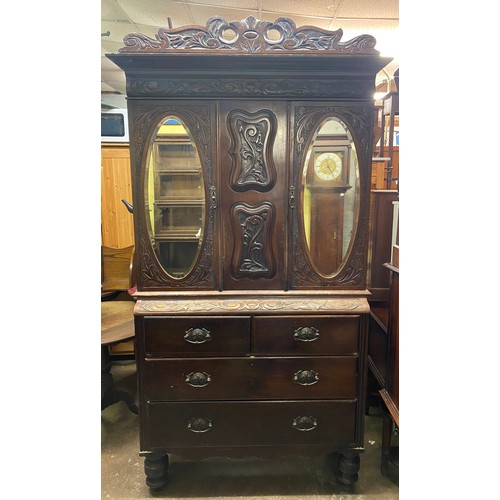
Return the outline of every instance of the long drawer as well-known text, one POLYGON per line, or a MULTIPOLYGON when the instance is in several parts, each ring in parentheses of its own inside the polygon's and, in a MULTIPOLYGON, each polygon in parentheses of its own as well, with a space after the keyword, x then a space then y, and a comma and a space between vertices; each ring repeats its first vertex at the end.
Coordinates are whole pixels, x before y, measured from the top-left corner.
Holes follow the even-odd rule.
POLYGON ((356 401, 302 401, 262 402, 249 401, 225 403, 163 403, 153 402, 147 404, 147 418, 149 423, 143 437, 143 447, 168 449, 190 447, 205 447, 216 446, 220 447, 241 446, 308 445, 323 444, 352 446, 355 440, 355 421, 356 401))
POLYGON ((355 398, 357 390, 357 366, 358 358, 354 356, 339 356, 333 357, 229 358, 147 359, 143 364, 142 370, 143 390, 147 400, 197 401, 204 400, 273 399, 304 399, 355 398))
POLYGON ((188 356, 211 355, 240 355, 249 354, 251 343, 251 317, 232 317, 194 316, 192 317, 144 317, 144 348, 145 356, 170 356, 177 355, 188 356))
POLYGON ((350 355, 358 353, 360 316, 288 316, 254 317, 253 349, 256 354, 313 355, 350 355))

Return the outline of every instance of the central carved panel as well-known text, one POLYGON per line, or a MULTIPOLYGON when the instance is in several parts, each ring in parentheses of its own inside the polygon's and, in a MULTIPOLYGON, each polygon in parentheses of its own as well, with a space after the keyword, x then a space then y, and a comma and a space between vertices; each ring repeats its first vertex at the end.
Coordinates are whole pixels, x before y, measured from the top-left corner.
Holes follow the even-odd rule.
POLYGON ((276 116, 268 110, 262 110, 256 113, 249 113, 241 110, 237 110, 230 113, 228 117, 228 124, 231 140, 231 148, 229 152, 233 160, 230 179, 231 187, 238 192, 253 189, 262 192, 272 189, 276 180, 276 171, 272 156, 273 145, 276 134, 276 116))
POLYGON ((235 204, 231 209, 231 219, 233 230, 234 250, 231 265, 231 274, 237 278, 273 278, 276 272, 275 261, 272 248, 272 235, 274 223, 275 211, 273 205, 267 201, 255 206, 250 206, 244 203, 235 204))

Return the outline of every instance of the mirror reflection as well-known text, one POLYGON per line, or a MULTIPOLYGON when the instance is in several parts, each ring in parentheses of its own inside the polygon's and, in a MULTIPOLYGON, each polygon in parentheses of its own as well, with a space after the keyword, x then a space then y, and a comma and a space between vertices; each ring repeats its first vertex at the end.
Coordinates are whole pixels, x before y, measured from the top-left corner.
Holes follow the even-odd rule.
POLYGON ((189 274, 196 262, 203 239, 205 212, 205 194, 202 169, 199 154, 188 129, 179 117, 169 116, 161 121, 155 131, 149 148, 145 187, 146 216, 151 242, 160 263, 170 277, 179 279, 189 274))
POLYGON ((319 126, 307 154, 303 172, 302 196, 303 208, 303 234, 310 263, 317 273, 324 277, 333 277, 340 269, 347 258, 350 246, 355 234, 359 199, 359 170, 355 146, 347 126, 335 116, 327 119, 319 126))

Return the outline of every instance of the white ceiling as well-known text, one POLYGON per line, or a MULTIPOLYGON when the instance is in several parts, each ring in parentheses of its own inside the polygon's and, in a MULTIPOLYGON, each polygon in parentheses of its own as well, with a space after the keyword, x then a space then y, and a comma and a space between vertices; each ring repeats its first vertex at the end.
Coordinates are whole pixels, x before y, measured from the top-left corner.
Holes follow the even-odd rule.
POLYGON ((280 17, 288 17, 294 20, 296 26, 311 25, 330 30, 342 29, 344 33, 342 42, 361 34, 369 34, 375 36, 377 43, 376 48, 384 55, 395 59, 377 77, 378 84, 391 77, 399 65, 397 57, 399 21, 399 0, 205 0, 101 0, 101 92, 105 94, 125 94, 125 77, 123 71, 105 57, 106 53, 117 52, 123 45, 123 36, 132 32, 140 32, 154 37, 160 28, 168 28, 168 17, 174 29, 186 25, 198 25, 205 26, 208 19, 218 15, 229 21, 241 20, 250 15, 265 21, 274 21, 280 17))

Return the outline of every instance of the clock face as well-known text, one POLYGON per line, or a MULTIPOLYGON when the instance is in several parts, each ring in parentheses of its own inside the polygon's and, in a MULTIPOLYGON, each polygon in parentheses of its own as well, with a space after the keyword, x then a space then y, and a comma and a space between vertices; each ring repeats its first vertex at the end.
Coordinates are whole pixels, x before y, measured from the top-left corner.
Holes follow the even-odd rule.
POLYGON ((338 154, 331 152, 326 152, 317 156, 314 163, 314 171, 317 177, 322 180, 335 180, 339 178, 342 173, 342 158, 338 154))

